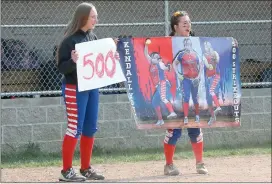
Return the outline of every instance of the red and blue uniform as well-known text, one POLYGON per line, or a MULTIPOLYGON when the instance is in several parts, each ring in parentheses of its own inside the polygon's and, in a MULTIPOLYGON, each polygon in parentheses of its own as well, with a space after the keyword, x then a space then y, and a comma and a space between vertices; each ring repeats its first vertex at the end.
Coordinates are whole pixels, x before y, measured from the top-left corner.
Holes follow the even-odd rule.
POLYGON ((72 35, 65 38, 60 45, 58 52, 58 69, 64 76, 62 84, 62 93, 65 102, 68 122, 66 132, 64 136, 62 148, 63 166, 63 170, 65 171, 72 167, 72 161, 78 138, 80 137, 81 168, 83 170, 90 168, 90 163, 94 141, 94 134, 96 133, 97 129, 98 108, 99 102, 99 93, 98 89, 88 91, 80 92, 78 91, 76 63, 72 60, 71 55, 71 51, 75 49, 75 44, 89 41, 98 39, 91 31, 85 31, 79 30, 72 35))
POLYGON ((171 85, 167 78, 165 74, 165 71, 161 68, 159 63, 157 64, 155 64, 151 63, 149 71, 150 71, 151 80, 153 84, 155 87, 155 91, 152 98, 152 104, 155 109, 159 120, 163 119, 162 118, 160 107, 160 103, 161 101, 165 104, 167 108, 170 113, 173 112, 173 108, 171 103, 170 102, 171 95, 170 91, 171 85))
POLYGON ((62 94, 63 94, 67 110, 68 124, 66 135, 77 138, 82 134, 91 137, 94 135, 97 129, 97 122, 98 106, 99 96, 98 89, 82 92, 78 92, 77 81, 77 77, 76 64, 71 58, 71 51, 75 49, 75 42, 79 43, 94 40, 92 39, 97 39, 95 35, 89 31, 85 32, 79 30, 73 35, 65 39, 61 45, 59 49, 59 61, 58 66, 59 70, 64 76, 62 88, 62 94), (83 128, 87 126, 87 129, 83 128))
POLYGON ((210 70, 205 67, 205 75, 208 77, 212 77, 216 75, 219 75, 220 74, 219 67, 218 63, 214 60, 216 59, 213 59, 213 55, 212 53, 206 54, 208 53, 204 54, 205 57, 207 61, 207 63, 212 65, 214 67, 212 68, 214 69, 210 70))
POLYGON ((198 85, 194 86, 192 80, 196 79, 198 77, 199 73, 199 58, 197 53, 193 50, 189 50, 185 49, 185 50, 180 51, 177 55, 175 59, 176 60, 180 62, 180 67, 181 75, 183 75, 184 79, 182 80, 183 98, 183 106, 184 116, 187 117, 188 115, 189 108, 190 92, 192 95, 193 102, 195 106, 195 111, 196 115, 199 115, 199 111, 198 92, 198 85))
MULTIPOLYGON (((196 110, 198 112, 197 90, 192 84, 191 78, 197 78, 199 73, 199 59, 196 51, 190 52, 184 49, 177 54, 174 60, 180 61, 181 66, 180 71, 184 78, 182 83, 183 85, 183 89, 186 89, 186 98, 184 98, 184 102, 186 99, 188 105, 187 112, 188 113, 190 93, 191 90, 195 90, 191 93, 193 93, 196 110)), ((165 136, 164 143, 164 153, 167 165, 173 164, 173 159, 177 141, 182 135, 182 129, 168 129, 165 136)), ((194 154, 197 162, 202 162, 203 152, 203 134, 200 128, 187 128, 188 133, 194 154)), ((187 45, 190 39, 188 39, 183 41, 187 41, 187 45)), ((183 93, 183 98, 185 95, 183 93)))
POLYGON ((204 69, 205 77, 206 95, 207 103, 209 107, 209 109, 212 115, 213 115, 213 109, 212 111, 213 104, 213 100, 217 108, 218 107, 220 106, 219 103, 216 93, 218 93, 219 88, 220 74, 219 64, 217 62, 214 57, 214 53, 205 53, 204 56, 206 59, 208 64, 212 65, 213 67, 212 71, 205 66, 204 69))
MULTIPOLYGON (((188 116, 190 93, 191 92, 192 93, 193 101, 195 105, 197 116, 199 113, 198 92, 198 86, 193 86, 192 79, 194 79, 198 77, 199 73, 199 58, 196 52, 187 50, 181 50, 176 56, 174 60, 178 60, 181 64, 181 68, 180 69, 181 73, 184 77, 183 82, 182 80, 183 90, 183 95, 184 101, 183 105, 184 111, 184 116, 188 116)), ((181 137, 182 133, 182 129, 167 129, 164 141, 165 148, 166 146, 165 151, 171 147, 175 146, 179 138, 181 137)), ((200 143, 202 144, 203 139, 203 135, 201 129, 199 128, 187 128, 188 134, 189 137, 192 144, 196 144, 200 143)))

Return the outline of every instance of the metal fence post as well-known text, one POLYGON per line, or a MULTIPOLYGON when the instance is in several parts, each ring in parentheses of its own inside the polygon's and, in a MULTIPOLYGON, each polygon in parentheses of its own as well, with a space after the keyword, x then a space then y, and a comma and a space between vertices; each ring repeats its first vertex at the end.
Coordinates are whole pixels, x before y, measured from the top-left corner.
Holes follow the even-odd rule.
POLYGON ((168 21, 169 13, 169 4, 168 0, 166 0, 164 1, 165 7, 164 5, 165 11, 164 10, 165 14, 165 36, 168 36, 169 34, 169 19, 168 21))

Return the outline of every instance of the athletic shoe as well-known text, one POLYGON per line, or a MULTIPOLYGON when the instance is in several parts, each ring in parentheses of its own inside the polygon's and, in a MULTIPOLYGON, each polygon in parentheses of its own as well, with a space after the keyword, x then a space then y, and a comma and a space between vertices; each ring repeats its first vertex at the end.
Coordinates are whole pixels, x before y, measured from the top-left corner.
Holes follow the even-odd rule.
POLYGON ((167 119, 173 119, 177 117, 177 114, 175 112, 171 112, 167 117, 167 119))
POLYGON ((196 170, 198 174, 208 174, 208 171, 204 164, 205 163, 200 163, 202 164, 196 164, 196 170))
POLYGON ((175 176, 180 174, 179 170, 177 168, 174 164, 166 164, 164 167, 164 175, 175 176))
POLYGON ((188 123, 188 117, 185 117, 184 120, 184 125, 187 125, 188 123))
POLYGON ((211 116, 208 122, 209 127, 210 126, 216 121, 216 117, 214 115, 213 117, 211 116))
POLYGON ((59 179, 59 181, 74 182, 79 182, 87 180, 85 179, 87 178, 76 173, 74 169, 72 168, 68 169, 67 171, 63 171, 62 169, 61 174, 61 175, 59 179))
POLYGON ((164 121, 162 120, 158 120, 156 124, 158 126, 160 126, 164 124, 164 121))
POLYGON ((222 110, 221 107, 217 107, 214 111, 215 116, 222 110))
POLYGON ((199 115, 196 115, 195 120, 196 123, 199 123, 200 122, 200 118, 199 115))
POLYGON ((95 170, 91 167, 88 167, 90 168, 84 170, 80 170, 80 172, 82 175, 82 176, 86 177, 87 180, 104 180, 105 178, 103 175, 99 174, 97 174, 95 170))

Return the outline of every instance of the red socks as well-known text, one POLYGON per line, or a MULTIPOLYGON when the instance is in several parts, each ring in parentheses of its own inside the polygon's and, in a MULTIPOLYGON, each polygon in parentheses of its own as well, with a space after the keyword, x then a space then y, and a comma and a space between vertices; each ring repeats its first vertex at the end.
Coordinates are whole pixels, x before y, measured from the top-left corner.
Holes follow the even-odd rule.
MULTIPOLYGON (((195 143, 191 142, 193 151, 196 159, 196 163, 202 163, 203 161, 203 141, 201 142, 195 143)), ((167 165, 172 164, 173 164, 173 158, 176 146, 175 145, 171 145, 166 143, 164 143, 164 151, 166 162, 167 165)))
POLYGON ((220 106, 218 99, 216 95, 213 95, 212 98, 217 108, 218 107, 220 106))
POLYGON ((165 104, 167 108, 170 113, 174 112, 172 104, 169 102, 165 104))
POLYGON ((198 104, 193 105, 195 106, 195 115, 199 115, 199 104, 198 104))
POLYGON ((184 102, 183 105, 184 117, 188 117, 189 107, 189 103, 184 102))
POLYGON ((81 162, 81 169, 84 170, 89 168, 92 155, 92 153, 94 142, 94 137, 89 137, 82 135, 81 134, 80 146, 81 162))
POLYGON ((211 115, 212 116, 214 116, 214 113, 213 106, 209 106, 208 108, 211 115))
POLYGON ((166 143, 164 143, 164 152, 167 166, 168 165, 173 164, 173 158, 176 146, 175 145, 171 145, 166 143))
MULTIPOLYGON (((64 137, 62 148, 63 168, 64 172, 65 171, 72 167, 72 163, 74 154, 76 148, 77 140, 79 139, 66 135, 64 137)), ((92 155, 92 153, 94 142, 94 137, 89 137, 82 135, 81 136, 80 144, 81 164, 81 169, 83 169, 84 170, 89 168, 92 155)))
POLYGON ((65 171, 72 167, 72 162, 77 142, 77 138, 72 137, 67 135, 65 135, 64 138, 62 148, 63 167, 64 172, 65 171))
MULTIPOLYGON (((184 117, 188 117, 189 107, 189 103, 184 102, 183 105, 184 117)), ((195 109, 195 114, 198 115, 199 115, 199 104, 196 104, 194 105, 195 109)))
POLYGON ((203 161, 203 141, 201 142, 195 143, 191 142, 193 151, 196 159, 196 163, 202 163, 203 161))
POLYGON ((162 118, 161 109, 159 105, 158 108, 157 106, 155 110, 158 118, 158 120, 162 120, 162 118))

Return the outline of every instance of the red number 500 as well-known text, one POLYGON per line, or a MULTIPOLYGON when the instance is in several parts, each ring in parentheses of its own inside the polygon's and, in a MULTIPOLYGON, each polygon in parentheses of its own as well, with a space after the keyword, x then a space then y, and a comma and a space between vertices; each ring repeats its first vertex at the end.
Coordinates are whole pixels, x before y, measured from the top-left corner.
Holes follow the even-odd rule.
POLYGON ((95 64, 92 59, 93 53, 86 54, 83 58, 83 67, 85 67, 89 65, 91 68, 91 75, 87 77, 88 76, 83 76, 84 79, 89 80, 93 78, 95 73, 99 78, 102 78, 104 76, 104 72, 106 72, 106 75, 111 78, 113 77, 116 71, 116 64, 114 56, 113 51, 109 51, 106 56, 106 58, 105 59, 102 53, 99 53, 95 59, 95 64), (112 62, 112 66, 111 69, 109 69, 108 64, 109 60, 110 61, 112 62), (101 66, 100 68, 99 70, 99 66, 101 66))

